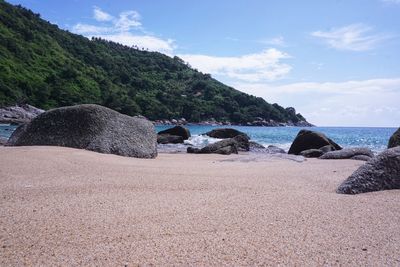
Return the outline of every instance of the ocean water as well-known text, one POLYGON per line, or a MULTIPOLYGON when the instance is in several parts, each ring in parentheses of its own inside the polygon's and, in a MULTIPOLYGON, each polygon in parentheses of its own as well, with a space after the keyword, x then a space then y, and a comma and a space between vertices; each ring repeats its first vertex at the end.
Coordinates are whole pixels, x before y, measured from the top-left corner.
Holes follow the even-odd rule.
MULTIPOLYGON (((343 147, 368 147, 377 153, 383 151, 387 146, 390 136, 395 132, 397 128, 354 127, 313 127, 308 129, 321 132, 325 134, 330 138, 343 147)), ((274 145, 284 149, 287 151, 298 132, 305 127, 266 127, 244 126, 229 126, 245 133, 249 135, 252 140, 265 146, 274 145)), ((192 145, 196 147, 201 147, 219 140, 202 135, 202 134, 215 128, 221 128, 221 126, 209 126, 187 125, 192 135, 190 139, 185 141, 186 145, 159 145, 160 151, 171 152, 185 151, 188 144, 192 145)), ((9 138, 17 126, 0 123, 0 136, 9 138)), ((172 127, 170 126, 156 126, 156 130, 159 131, 172 127)))
MULTIPOLYGON (((367 147, 377 153, 382 151, 387 148, 388 141, 391 135, 395 132, 397 128, 358 127, 313 127, 308 129, 324 133, 330 138, 343 147, 367 147)), ((265 146, 274 145, 284 149, 287 151, 297 134, 302 129, 307 129, 303 127, 266 127, 244 126, 229 126, 245 133, 249 135, 252 140, 265 146)), ((185 143, 200 147, 219 140, 201 135, 204 133, 215 128, 221 128, 221 126, 202 126, 195 125, 191 126, 187 126, 193 136, 185 143)), ((161 147, 161 150, 172 150, 180 147, 176 145, 166 145, 161 147)), ((172 127, 170 126, 156 126, 157 131, 163 130, 172 127)))

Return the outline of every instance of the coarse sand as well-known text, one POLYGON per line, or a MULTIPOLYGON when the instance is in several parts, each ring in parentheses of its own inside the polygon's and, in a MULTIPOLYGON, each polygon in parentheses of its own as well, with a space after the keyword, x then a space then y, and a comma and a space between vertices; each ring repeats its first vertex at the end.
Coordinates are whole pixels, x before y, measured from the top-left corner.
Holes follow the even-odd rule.
POLYGON ((180 265, 211 266, 231 265, 294 265, 298 266, 341 265, 400 266, 400 189, 355 195, 342 195, 334 193, 337 186, 364 162, 351 160, 325 160, 309 159, 301 163, 287 159, 263 157, 258 160, 244 160, 249 155, 217 155, 161 154, 155 159, 136 159, 60 147, 0 147, 0 266, 38 265, 55 266, 88 265, 95 266, 180 265))

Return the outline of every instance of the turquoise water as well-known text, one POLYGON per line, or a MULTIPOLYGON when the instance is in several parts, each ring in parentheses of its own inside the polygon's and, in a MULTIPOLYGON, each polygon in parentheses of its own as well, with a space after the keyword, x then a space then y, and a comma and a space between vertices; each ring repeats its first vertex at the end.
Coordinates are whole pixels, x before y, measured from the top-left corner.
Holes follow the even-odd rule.
MULTIPOLYGON (((384 150, 387 146, 388 141, 390 137, 396 130, 396 128, 341 127, 312 127, 311 130, 322 132, 339 144, 343 147, 368 147, 377 152, 384 150)), ((251 139, 264 145, 275 145, 284 149, 288 150, 293 140, 299 131, 304 128, 298 127, 265 127, 243 126, 228 126, 237 129, 249 135, 251 139)), ((206 126, 190 125, 185 127, 188 127, 193 137, 187 142, 196 146, 203 146, 216 140, 212 138, 200 136, 203 133, 215 128, 222 128, 219 126, 206 126)), ((9 138, 17 126, 0 124, 0 136, 9 138)), ((156 126, 157 131, 169 128, 172 126, 156 126)))
MULTIPOLYGON (((321 132, 325 134, 343 147, 368 147, 377 152, 383 151, 387 146, 390 136, 395 132, 397 128, 386 128, 364 127, 313 127, 308 129, 321 132)), ((288 150, 297 133, 305 127, 265 127, 243 126, 228 126, 246 133, 253 140, 264 145, 275 145, 284 149, 288 150)), ((199 126, 186 126, 190 129, 191 134, 195 136, 206 132, 214 128, 220 128, 220 126, 216 127, 210 126, 199 126)), ((164 129, 171 127, 172 126, 156 126, 157 131, 164 129)))
POLYGON ((2 137, 9 138, 13 132, 16 128, 18 126, 6 124, 0 124, 0 137, 2 137))

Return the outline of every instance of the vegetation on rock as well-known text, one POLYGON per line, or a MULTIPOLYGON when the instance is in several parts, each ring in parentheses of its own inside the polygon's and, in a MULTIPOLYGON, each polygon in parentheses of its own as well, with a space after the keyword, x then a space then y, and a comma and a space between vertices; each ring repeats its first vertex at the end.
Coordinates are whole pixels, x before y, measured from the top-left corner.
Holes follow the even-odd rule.
POLYGON ((70 33, 40 18, 40 15, 20 6, 14 6, 0 0, 0 106, 12 105, 16 103, 26 103, 45 109, 84 103, 100 104, 128 115, 143 115, 151 119, 167 119, 184 117, 189 121, 196 122, 213 118, 219 121, 229 121, 235 123, 245 123, 260 119, 295 123, 306 120, 292 108, 284 108, 276 104, 270 104, 261 98, 246 94, 225 85, 212 78, 209 74, 204 74, 192 68, 178 57, 170 57, 161 53, 144 51, 136 47, 130 47, 97 38, 90 40, 82 36, 70 33))

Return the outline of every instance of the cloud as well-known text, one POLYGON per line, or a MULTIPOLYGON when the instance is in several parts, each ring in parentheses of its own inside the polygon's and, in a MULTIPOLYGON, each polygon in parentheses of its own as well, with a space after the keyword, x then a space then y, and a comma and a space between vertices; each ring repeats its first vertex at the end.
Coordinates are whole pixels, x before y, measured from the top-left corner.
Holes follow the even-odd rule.
POLYGON ((120 12, 119 18, 115 21, 114 26, 118 28, 121 31, 128 31, 132 28, 136 28, 141 26, 140 17, 139 13, 135 11, 125 11, 121 13, 120 12))
POLYGON ((268 39, 259 41, 260 43, 268 45, 281 46, 286 46, 286 41, 285 43, 284 37, 280 36, 278 36, 271 39, 268 39))
POLYGON ((373 28, 363 24, 352 24, 347 26, 339 28, 334 28, 328 31, 316 31, 311 33, 312 36, 322 39, 325 42, 332 48, 340 50, 359 51, 363 51, 370 50, 374 48, 381 42, 386 39, 390 38, 390 36, 383 34, 372 34, 373 28))
POLYGON ((270 84, 263 84, 239 83, 232 85, 240 90, 255 95, 260 96, 270 102, 276 102, 285 106, 292 106, 296 108, 298 112, 302 113, 310 122, 320 126, 398 126, 400 119, 400 108, 398 104, 398 99, 400 99, 400 78, 394 78, 392 79, 375 79, 355 81, 331 82, 315 83, 317 82, 295 83, 275 86, 270 84))
POLYGON ((79 24, 74 25, 72 29, 73 32, 79 34, 89 34, 87 33, 94 34, 99 34, 108 32, 112 30, 112 29, 108 27, 104 27, 87 24, 77 23, 79 24))
POLYGON ((235 57, 222 57, 203 55, 190 54, 184 55, 177 55, 188 62, 194 67, 203 72, 210 73, 214 75, 219 75, 235 79, 249 82, 270 81, 281 78, 288 74, 291 70, 291 66, 280 61, 283 59, 291 58, 287 53, 272 48, 264 50, 259 53, 251 54, 235 57))
POLYGON ((118 16, 113 16, 95 6, 93 9, 93 18, 98 22, 102 22, 100 25, 96 24, 90 24, 78 23, 72 27, 72 31, 75 33, 84 35, 89 38, 94 37, 98 37, 116 42, 129 46, 135 45, 141 48, 147 49, 151 51, 156 51, 171 55, 176 47, 172 39, 163 39, 156 36, 145 33, 142 27, 141 18, 140 14, 137 11, 131 10, 121 12, 118 16))
POLYGON ((176 47, 173 40, 171 39, 164 40, 157 37, 146 35, 135 35, 128 32, 123 32, 125 33, 121 33, 102 35, 98 35, 98 37, 109 40, 129 46, 135 45, 141 48, 146 48, 152 51, 158 51, 166 54, 171 55, 176 47))
POLYGON ((95 20, 100 21, 110 21, 114 19, 114 17, 107 13, 103 11, 98 7, 95 6, 93 12, 93 16, 95 20))

